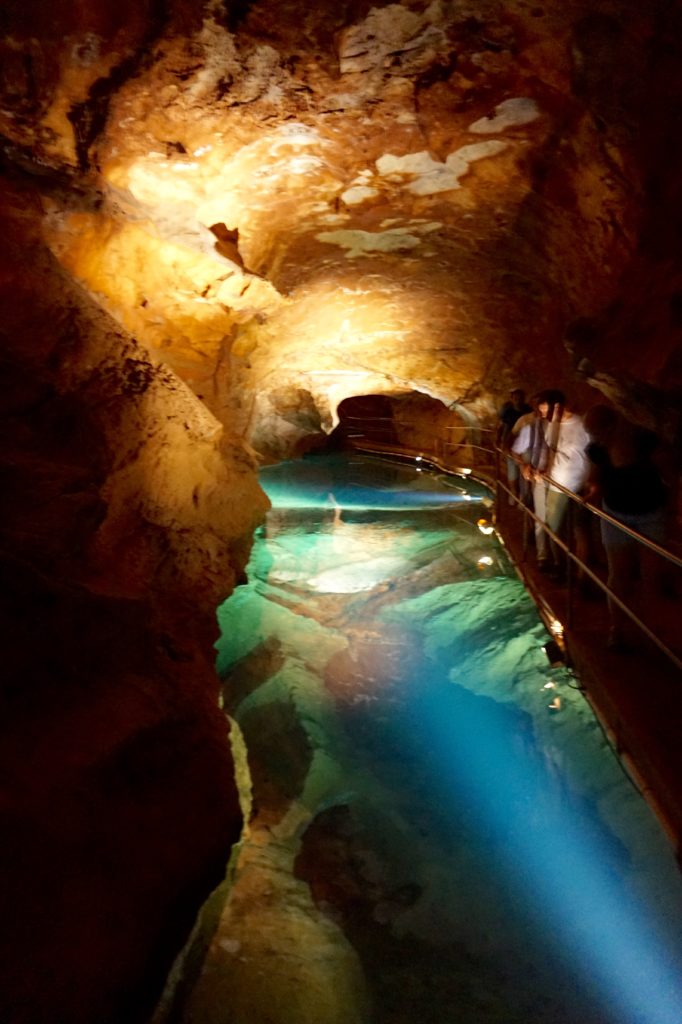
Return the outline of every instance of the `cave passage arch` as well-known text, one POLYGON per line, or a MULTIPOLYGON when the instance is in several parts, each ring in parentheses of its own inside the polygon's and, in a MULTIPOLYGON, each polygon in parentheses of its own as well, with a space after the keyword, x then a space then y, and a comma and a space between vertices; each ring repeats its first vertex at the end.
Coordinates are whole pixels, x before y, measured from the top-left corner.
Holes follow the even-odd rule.
POLYGON ((343 400, 337 408, 338 424, 329 437, 328 447, 334 449, 349 447, 376 447, 380 449, 395 449, 433 459, 447 466, 456 464, 469 466, 473 459, 473 447, 480 443, 481 427, 476 417, 455 404, 449 405, 420 391, 412 390, 395 394, 372 394, 352 396, 343 400))

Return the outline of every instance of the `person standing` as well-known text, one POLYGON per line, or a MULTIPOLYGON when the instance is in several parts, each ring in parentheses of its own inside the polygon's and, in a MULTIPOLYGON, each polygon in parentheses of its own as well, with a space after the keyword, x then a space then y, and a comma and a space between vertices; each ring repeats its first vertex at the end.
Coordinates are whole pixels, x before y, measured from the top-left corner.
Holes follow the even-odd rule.
MULTIPOLYGON (((510 391, 510 400, 503 405, 499 412, 496 439, 497 445, 507 452, 510 448, 513 440, 513 430, 518 420, 525 415, 532 412, 532 408, 525 400, 525 394, 522 389, 516 388, 510 391)), ((506 459, 506 470, 509 487, 513 494, 519 496, 519 466, 517 461, 509 455, 506 459)), ((514 498, 509 494, 507 502, 511 505, 515 504, 514 498)))
MULTIPOLYGON (((652 432, 629 423, 612 408, 599 404, 588 411, 585 422, 593 438, 586 451, 593 466, 586 497, 591 501, 601 498, 603 512, 660 545, 665 543, 667 510, 669 491, 653 458, 659 441, 652 432)), ((608 566, 608 587, 625 603, 634 595, 636 580, 640 582, 645 599, 654 595, 651 588, 661 581, 661 563, 655 553, 613 523, 601 520, 601 533, 608 566)), ((613 601, 609 599, 610 630, 607 643, 610 648, 617 651, 627 649, 625 634, 626 616, 613 601)))
POLYGON ((543 521, 557 536, 561 533, 571 497, 562 488, 578 495, 586 483, 589 472, 589 461, 585 450, 591 439, 581 417, 571 410, 562 391, 549 390, 538 395, 538 411, 542 420, 546 450, 538 466, 529 468, 528 478, 534 480, 534 494, 535 512, 541 523, 536 522, 536 552, 540 571, 557 574, 563 562, 561 549, 540 525, 543 521))
POLYGON ((520 467, 519 476, 519 497, 524 506, 528 508, 533 508, 533 484, 524 474, 523 470, 526 465, 538 466, 541 453, 546 447, 541 419, 537 410, 538 394, 530 397, 531 411, 519 417, 511 430, 511 457, 515 458, 520 467))

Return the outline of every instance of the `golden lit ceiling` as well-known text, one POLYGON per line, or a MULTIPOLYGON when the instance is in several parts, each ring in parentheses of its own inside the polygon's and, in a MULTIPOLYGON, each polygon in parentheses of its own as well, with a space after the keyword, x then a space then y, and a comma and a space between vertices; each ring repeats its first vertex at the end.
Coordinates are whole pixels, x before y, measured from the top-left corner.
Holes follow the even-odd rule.
POLYGON ((47 203, 46 233, 57 258, 157 357, 169 363, 222 419, 252 440, 265 424, 277 431, 279 395, 308 394, 328 430, 341 400, 354 394, 418 390, 485 416, 507 386, 563 372, 568 358, 559 341, 567 321, 603 306, 632 247, 632 215, 621 171, 628 153, 601 132, 592 113, 575 99, 576 60, 575 21, 582 5, 483 2, 470 10, 455 2, 407 0, 362 9, 356 16, 329 3, 310 11, 297 4, 249 4, 242 20, 225 16, 226 5, 207 5, 201 20, 168 29, 152 46, 137 40, 139 59, 113 82, 125 59, 125 31, 60 52, 59 79, 43 115, 43 144, 50 159, 90 164, 89 181, 102 198, 66 210, 59 199, 47 203), (77 102, 91 85, 95 68, 110 75, 105 118, 89 144, 72 131, 77 102), (534 378, 528 380, 528 347, 535 351, 534 378))

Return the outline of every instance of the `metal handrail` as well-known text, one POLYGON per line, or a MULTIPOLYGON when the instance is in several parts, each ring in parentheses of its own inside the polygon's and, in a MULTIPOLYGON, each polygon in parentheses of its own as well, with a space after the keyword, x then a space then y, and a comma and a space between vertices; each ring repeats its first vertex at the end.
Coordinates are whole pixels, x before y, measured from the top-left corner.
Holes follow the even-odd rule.
MULTIPOLYGON (((598 517, 616 527, 626 534, 678 567, 682 569, 682 558, 617 519, 556 481, 548 474, 541 472, 542 478, 550 485, 566 495, 575 503, 585 508, 598 517)), ((521 466, 527 465, 518 455, 497 445, 491 448, 468 441, 454 442, 443 439, 443 444, 449 447, 460 448, 467 448, 484 452, 492 456, 500 456, 513 459, 521 466)), ((386 416, 368 417, 349 416, 345 419, 365 422, 369 419, 376 422, 388 421, 395 422, 394 418, 386 416)), ((476 433, 494 433, 495 428, 477 428, 476 433)), ((446 429, 468 429, 454 425, 446 429)), ((512 492, 511 496, 515 498, 512 492)))
MULTIPOLYGON (((517 455, 496 445, 492 449, 466 441, 456 444, 452 442, 443 441, 445 445, 482 451, 495 459, 495 493, 497 499, 501 490, 511 497, 527 517, 540 524, 544 530, 567 556, 569 566, 576 564, 642 632, 677 668, 682 670, 682 661, 623 601, 553 530, 521 501, 500 479, 499 467, 500 457, 512 458, 521 465, 527 465, 517 455)), ((682 559, 672 552, 622 523, 612 516, 555 481, 548 474, 540 473, 547 483, 569 496, 573 504, 586 508, 593 514, 617 527, 636 541, 646 546, 675 566, 682 567, 682 559)), ((570 623, 573 597, 569 572, 568 605, 568 618, 570 623)))
MULTIPOLYGON (((568 496, 577 504, 587 509, 600 518, 615 526, 634 539, 643 544, 678 567, 682 568, 682 559, 661 545, 623 523, 608 513, 584 499, 556 481, 548 474, 540 472, 540 476, 547 481, 550 485, 568 496)), ((514 453, 508 452, 496 446, 495 452, 506 458, 512 458, 521 465, 528 465, 514 453)))
MULTIPOLYGON (((496 445, 496 496, 502 490, 520 506, 525 515, 541 525, 543 530, 548 534, 569 559, 569 566, 572 562, 579 567, 638 628, 678 669, 682 670, 682 661, 592 569, 542 520, 532 511, 501 481, 499 471, 499 456, 511 457, 521 465, 527 465, 513 453, 510 453, 496 445)), ((539 474, 549 484, 568 496, 574 504, 586 508, 593 514, 617 527, 636 541, 646 546, 675 566, 682 567, 682 560, 672 552, 622 523, 614 517, 581 498, 576 494, 554 480, 546 473, 539 474)), ((568 602, 569 620, 572 612, 572 593, 569 585, 568 602)))
MULTIPOLYGON (((393 416, 363 416, 348 414, 344 414, 341 422, 354 421, 359 421, 364 423, 368 423, 386 421, 394 423, 406 422, 399 419, 393 416)), ((466 431, 472 428, 468 425, 463 423, 461 424, 444 424, 442 429, 449 430, 457 430, 466 431)), ((476 433, 495 433, 497 428, 479 427, 475 427, 476 433)))
MULTIPOLYGON (((522 502, 499 478, 496 484, 517 503, 525 514, 541 525, 543 529, 564 552, 570 560, 578 566, 638 627, 673 663, 678 668, 682 670, 682 661, 622 600, 579 556, 575 554, 565 542, 541 519, 522 502)), ((672 554, 661 548, 661 554, 670 554, 671 559, 678 561, 672 554)), ((617 519, 612 521, 617 524, 617 519)))

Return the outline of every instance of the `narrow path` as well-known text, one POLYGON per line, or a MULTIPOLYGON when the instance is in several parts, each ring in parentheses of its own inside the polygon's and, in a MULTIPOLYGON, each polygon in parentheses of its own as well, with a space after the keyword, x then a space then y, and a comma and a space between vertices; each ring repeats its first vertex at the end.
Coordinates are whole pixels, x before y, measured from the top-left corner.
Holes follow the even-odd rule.
MULTIPOLYGON (((572 663, 606 729, 668 833, 678 858, 682 857, 682 676, 659 650, 631 627, 628 652, 614 652, 607 648, 608 617, 605 599, 596 586, 588 584, 577 587, 572 597, 572 623, 566 630, 566 639, 572 663)), ((521 514, 515 509, 503 507, 498 527, 510 553, 530 590, 546 602, 562 622, 568 622, 566 589, 537 572, 532 548, 524 558, 521 514)), ((644 619, 678 655, 682 655, 682 580, 671 573, 667 588, 648 588, 646 605, 641 611, 644 619)), ((605 566, 597 563, 594 568, 605 578, 605 566)), ((599 558, 599 549, 595 545, 595 558, 599 558)))

